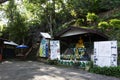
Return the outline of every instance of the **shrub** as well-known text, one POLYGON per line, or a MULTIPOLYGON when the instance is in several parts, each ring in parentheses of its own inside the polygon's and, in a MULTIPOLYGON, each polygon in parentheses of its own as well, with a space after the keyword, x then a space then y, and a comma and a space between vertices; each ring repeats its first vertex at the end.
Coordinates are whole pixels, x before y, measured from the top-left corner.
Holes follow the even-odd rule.
POLYGON ((97 73, 95 74, 100 74, 110 76, 120 77, 120 66, 114 67, 101 67, 95 66, 89 70, 91 71, 89 72, 97 73))
POLYGON ((57 60, 48 60, 47 63, 51 65, 57 65, 57 63, 58 65, 57 60))
POLYGON ((111 19, 109 24, 114 27, 116 28, 120 28, 120 19, 111 19))
POLYGON ((103 21, 104 22, 100 22, 98 25, 99 28, 108 28, 109 26, 109 24, 107 22, 103 21))
POLYGON ((118 64, 120 67, 120 54, 118 54, 118 64))
POLYGON ((95 13, 88 13, 86 17, 87 17, 87 21, 91 21, 89 22, 94 21, 95 21, 99 18, 98 17, 95 13))

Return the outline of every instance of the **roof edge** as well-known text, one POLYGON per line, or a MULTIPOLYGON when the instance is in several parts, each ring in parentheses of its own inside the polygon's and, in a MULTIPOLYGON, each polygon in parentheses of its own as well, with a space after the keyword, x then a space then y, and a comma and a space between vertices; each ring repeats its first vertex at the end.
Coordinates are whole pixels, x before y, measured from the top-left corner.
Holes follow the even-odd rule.
POLYGON ((88 29, 82 28, 78 26, 69 26, 69 27, 64 29, 64 30, 59 31, 55 36, 55 38, 57 38, 61 36, 63 34, 72 29, 74 30, 77 29, 78 31, 78 29, 82 31, 88 31, 86 32, 96 34, 105 38, 108 40, 109 37, 108 36, 104 34, 99 31, 92 29, 88 29))

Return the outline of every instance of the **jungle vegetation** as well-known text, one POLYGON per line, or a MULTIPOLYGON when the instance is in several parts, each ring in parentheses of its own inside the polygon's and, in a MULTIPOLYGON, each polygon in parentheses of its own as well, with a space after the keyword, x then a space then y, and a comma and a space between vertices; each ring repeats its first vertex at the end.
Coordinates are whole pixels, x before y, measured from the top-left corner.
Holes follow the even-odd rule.
POLYGON ((36 38, 40 31, 48 32, 49 33, 53 36, 59 31, 63 29, 68 27, 70 25, 87 28, 94 29, 98 30, 104 33, 109 36, 109 40, 116 40, 118 41, 118 45, 120 48, 120 0, 4 0, 6 1, 3 0, 3 2, 0 2, 0 36, 16 42, 19 44, 24 43, 29 43, 30 41, 34 42, 37 41, 37 38, 36 38))

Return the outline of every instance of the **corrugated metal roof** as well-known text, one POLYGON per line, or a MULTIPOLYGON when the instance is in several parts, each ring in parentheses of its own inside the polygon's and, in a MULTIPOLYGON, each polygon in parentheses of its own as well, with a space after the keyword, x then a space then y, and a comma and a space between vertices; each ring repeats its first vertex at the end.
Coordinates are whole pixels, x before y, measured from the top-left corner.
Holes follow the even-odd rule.
POLYGON ((45 38, 49 38, 50 40, 51 36, 51 35, 47 33, 44 32, 40 32, 40 35, 45 38))

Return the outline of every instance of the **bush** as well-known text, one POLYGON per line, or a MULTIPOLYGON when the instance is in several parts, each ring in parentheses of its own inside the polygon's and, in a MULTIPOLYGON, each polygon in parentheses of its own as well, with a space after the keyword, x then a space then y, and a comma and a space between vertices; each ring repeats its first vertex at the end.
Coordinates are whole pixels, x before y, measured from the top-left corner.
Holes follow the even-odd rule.
POLYGON ((118 54, 118 64, 120 67, 120 54, 118 54))
POLYGON ((110 21, 110 25, 116 28, 120 28, 120 19, 111 19, 110 21))
POLYGON ((57 60, 48 60, 47 63, 51 65, 57 65, 57 63, 58 65, 57 60))
POLYGON ((100 74, 109 76, 120 77, 120 66, 116 67, 101 67, 95 66, 89 70, 91 71, 89 72, 97 73, 95 74, 100 74))
POLYGON ((98 17, 95 13, 88 13, 86 17, 87 17, 87 21, 91 21, 89 22, 94 21, 95 21, 99 18, 98 17))
POLYGON ((107 22, 103 21, 104 22, 99 22, 98 27, 101 28, 105 28, 105 29, 109 27, 109 24, 107 22))

